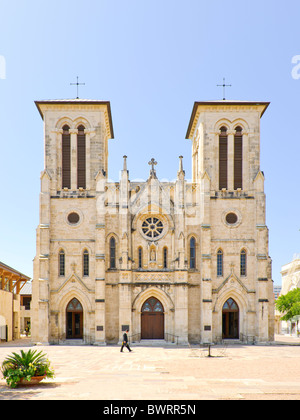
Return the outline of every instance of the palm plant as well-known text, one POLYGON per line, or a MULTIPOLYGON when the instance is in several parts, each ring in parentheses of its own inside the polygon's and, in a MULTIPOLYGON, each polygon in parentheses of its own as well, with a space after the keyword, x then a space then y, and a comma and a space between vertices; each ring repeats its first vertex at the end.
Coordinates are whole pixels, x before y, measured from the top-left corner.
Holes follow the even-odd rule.
POLYGON ((26 351, 21 350, 19 354, 13 352, 11 356, 9 356, 3 361, 1 370, 3 375, 6 380, 8 385, 13 388, 22 380, 30 381, 32 377, 39 376, 44 376, 50 378, 54 378, 54 371, 51 369, 49 360, 48 360, 46 355, 42 351, 32 350, 26 351))

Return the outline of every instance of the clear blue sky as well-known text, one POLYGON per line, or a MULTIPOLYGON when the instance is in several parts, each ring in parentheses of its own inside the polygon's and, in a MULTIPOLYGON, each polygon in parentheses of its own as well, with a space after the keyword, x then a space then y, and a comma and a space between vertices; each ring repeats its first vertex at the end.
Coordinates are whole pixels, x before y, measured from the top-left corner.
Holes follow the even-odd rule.
POLYGON ((290 261, 295 253, 299 253, 299 155, 300 81, 292 78, 292 57, 300 54, 300 0, 273 1, 269 0, 181 0, 87 0, 83 1, 51 0, 0 0, 0 55, 6 62, 6 79, 0 78, 0 178, 1 182, 0 205, 0 260, 32 277, 32 260, 35 254, 35 231, 39 221, 39 209, 40 173, 43 168, 43 128, 42 121, 33 100, 71 98, 76 97, 76 89, 70 85, 78 76, 86 85, 80 89, 80 98, 111 100, 115 139, 110 141, 109 178, 118 181, 124 153, 128 156, 128 166, 131 181, 138 178, 146 179, 149 169, 147 162, 153 156, 158 161, 157 172, 160 179, 174 179, 178 168, 178 156, 183 154, 187 179, 191 177, 191 145, 185 136, 194 101, 222 99, 222 89, 215 87, 224 78, 233 86, 227 90, 227 99, 269 101, 271 105, 262 119, 261 132, 261 169, 266 173, 267 223, 270 230, 270 254, 273 260, 273 278, 276 285, 281 283, 280 269, 282 265, 290 261))

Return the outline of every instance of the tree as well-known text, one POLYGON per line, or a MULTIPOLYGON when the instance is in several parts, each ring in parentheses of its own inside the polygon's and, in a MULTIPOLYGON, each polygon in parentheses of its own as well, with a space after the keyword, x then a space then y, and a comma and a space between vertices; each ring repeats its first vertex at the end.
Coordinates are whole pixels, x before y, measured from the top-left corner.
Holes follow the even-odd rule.
POLYGON ((285 295, 280 295, 276 302, 276 309, 280 312, 284 314, 284 315, 281 319, 281 320, 288 321, 295 317, 300 315, 300 289, 299 288, 292 290, 285 295))

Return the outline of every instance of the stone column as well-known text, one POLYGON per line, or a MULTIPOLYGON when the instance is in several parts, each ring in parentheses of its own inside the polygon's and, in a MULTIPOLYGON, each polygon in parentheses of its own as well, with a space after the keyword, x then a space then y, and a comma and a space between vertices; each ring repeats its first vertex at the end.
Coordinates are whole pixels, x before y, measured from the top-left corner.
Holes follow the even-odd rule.
POLYGON ((49 234, 50 222, 50 186, 51 180, 47 171, 43 171, 41 178, 40 209, 40 223, 37 229, 36 256, 34 262, 33 295, 32 338, 34 342, 40 342, 48 345, 50 336, 49 324, 50 288, 49 284, 50 284, 49 260, 50 256, 50 238, 49 234))
POLYGON ((63 130, 61 129, 57 129, 56 132, 56 149, 57 153, 56 160, 56 190, 59 191, 62 189, 62 138, 63 130))
POLYGON ((87 129, 85 130, 86 142, 86 190, 90 190, 91 188, 91 172, 90 165, 91 167, 90 156, 90 142, 92 131, 87 129))
POLYGON ((96 179, 96 193, 97 197, 96 206, 96 213, 97 217, 96 221, 95 240, 95 314, 95 343, 101 345, 105 344, 106 340, 105 323, 105 308, 106 304, 105 299, 105 178, 102 172, 99 173, 96 179))
POLYGON ((132 309, 131 282, 131 272, 120 272, 119 289, 119 343, 122 343, 123 334, 126 328, 128 328, 131 335, 132 332, 132 309))
POLYGON ((175 311, 174 316, 174 333, 178 338, 178 344, 188 344, 188 291, 187 272, 180 272, 180 271, 176 273, 175 283, 174 298, 175 311))

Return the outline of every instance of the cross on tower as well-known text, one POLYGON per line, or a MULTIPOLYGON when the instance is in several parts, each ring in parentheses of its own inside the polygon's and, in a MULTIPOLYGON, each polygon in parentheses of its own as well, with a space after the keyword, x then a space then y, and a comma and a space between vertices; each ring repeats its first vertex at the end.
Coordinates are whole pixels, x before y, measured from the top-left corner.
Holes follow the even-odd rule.
POLYGON ((153 157, 151 160, 151 161, 148 162, 149 165, 152 166, 151 172, 155 172, 154 166, 158 164, 157 163, 153 157))
POLYGON ((225 78, 223 78, 223 84, 221 85, 217 85, 217 87, 223 87, 223 100, 225 100, 225 89, 226 87, 230 87, 233 85, 226 85, 225 80, 225 78))
POLYGON ((70 83, 70 85, 76 85, 77 87, 77 98, 75 99, 79 99, 79 85, 85 85, 85 83, 79 83, 79 79, 77 75, 77 83, 70 83))

